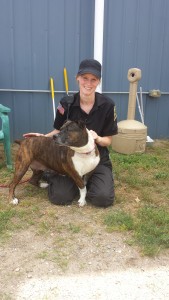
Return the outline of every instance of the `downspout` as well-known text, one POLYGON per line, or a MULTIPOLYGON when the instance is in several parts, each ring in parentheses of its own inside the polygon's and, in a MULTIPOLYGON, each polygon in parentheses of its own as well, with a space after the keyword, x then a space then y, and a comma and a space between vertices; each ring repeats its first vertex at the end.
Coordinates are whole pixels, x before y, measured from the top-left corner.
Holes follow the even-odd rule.
MULTIPOLYGON (((104 0, 95 0, 95 11, 94 30, 94 59, 98 60, 101 64, 102 66, 103 64, 103 42, 104 24, 104 0)), ((97 89, 98 92, 102 92, 102 82, 101 80, 100 84, 97 89)))

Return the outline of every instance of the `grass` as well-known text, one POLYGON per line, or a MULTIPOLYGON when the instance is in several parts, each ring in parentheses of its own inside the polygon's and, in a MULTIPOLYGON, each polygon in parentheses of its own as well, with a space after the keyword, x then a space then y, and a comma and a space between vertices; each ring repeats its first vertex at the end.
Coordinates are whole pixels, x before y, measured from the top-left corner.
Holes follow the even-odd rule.
POLYGON ((129 244, 137 245, 141 246, 142 254, 149 256, 153 256, 158 254, 162 249, 169 248, 169 214, 164 207, 160 208, 152 206, 145 206, 138 209, 136 217, 132 215, 123 211, 118 211, 112 212, 106 215, 104 219, 104 223, 107 227, 108 232, 119 231, 132 231, 133 233, 132 244, 130 240, 129 244))
POLYGON ((118 202, 121 202, 122 196, 124 196, 126 202, 126 194, 128 199, 130 194, 133 198, 132 194, 133 195, 141 199, 142 202, 154 203, 158 205, 163 205, 168 207, 169 189, 167 188, 169 181, 169 150, 166 145, 169 145, 167 140, 165 146, 162 144, 158 147, 156 146, 147 148, 146 152, 142 154, 124 155, 112 152, 111 150, 111 157, 113 164, 114 168, 116 189, 117 197, 118 202))
POLYGON ((75 234, 80 232, 81 228, 80 230, 80 226, 75 224, 69 223, 69 229, 72 233, 76 233, 75 234))
POLYGON ((106 224, 108 231, 113 231, 130 230, 132 233, 132 241, 134 245, 139 245, 143 255, 153 256, 159 253, 162 249, 169 248, 169 167, 169 141, 163 142, 158 142, 152 147, 147 147, 146 152, 142 154, 124 155, 120 155, 111 151, 111 158, 113 163, 115 175, 116 195, 116 209, 104 217, 104 224, 106 224))
POLYGON ((135 234, 134 232, 135 239, 142 248, 145 255, 157 255, 160 250, 165 248, 169 248, 169 214, 164 207, 160 208, 151 206, 145 206, 138 211, 138 218, 137 222, 135 226, 135 234))
POLYGON ((134 225, 133 219, 131 215, 121 210, 118 211, 112 212, 111 212, 105 216, 104 220, 104 224, 106 225, 109 232, 116 231, 121 230, 119 231, 131 230, 133 229, 133 225, 134 225))
POLYGON ((0 235, 1 235, 10 228, 11 221, 15 215, 15 210, 3 210, 5 211, 1 211, 0 214, 0 235))
MULTIPOLYGON (((145 153, 141 154, 125 155, 116 153, 110 150, 110 156, 113 164, 116 198, 115 205, 105 210, 96 208, 89 205, 80 210, 75 202, 71 207, 53 206, 47 200, 47 192, 25 184, 18 185, 16 192, 22 197, 21 203, 16 207, 11 207, 7 202, 7 189, 0 188, 0 242, 4 243, 17 231, 22 230, 33 229, 37 235, 44 237, 50 236, 53 237, 53 251, 52 255, 44 250, 39 254, 39 258, 44 258, 49 257, 64 269, 67 267, 72 250, 73 245, 77 239, 81 239, 85 236, 92 239, 99 230, 113 234, 114 231, 119 232, 128 232, 130 237, 128 243, 132 246, 137 246, 140 251, 143 255, 153 256, 158 254, 165 249, 169 249, 169 145, 169 141, 156 141, 153 146, 147 148, 145 153)), ((14 173, 9 171, 0 160, 0 176, 2 185, 8 185, 14 173)), ((28 172, 26 178, 30 177, 28 172)))

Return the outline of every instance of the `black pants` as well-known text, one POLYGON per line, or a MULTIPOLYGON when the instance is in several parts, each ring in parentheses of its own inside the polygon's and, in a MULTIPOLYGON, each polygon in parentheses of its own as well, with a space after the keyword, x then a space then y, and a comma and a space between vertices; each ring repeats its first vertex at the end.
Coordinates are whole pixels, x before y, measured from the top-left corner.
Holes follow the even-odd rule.
MULTIPOLYGON (((94 206, 103 207, 107 207, 113 204, 114 200, 114 183, 111 165, 110 161, 109 163, 105 164, 99 164, 90 178, 87 184, 87 193, 86 198, 87 202, 91 202, 94 206)), ((71 204, 74 199, 79 197, 79 190, 72 179, 68 177, 55 174, 48 177, 47 180, 49 184, 48 191, 49 200, 53 203, 57 205, 67 205, 71 204)))

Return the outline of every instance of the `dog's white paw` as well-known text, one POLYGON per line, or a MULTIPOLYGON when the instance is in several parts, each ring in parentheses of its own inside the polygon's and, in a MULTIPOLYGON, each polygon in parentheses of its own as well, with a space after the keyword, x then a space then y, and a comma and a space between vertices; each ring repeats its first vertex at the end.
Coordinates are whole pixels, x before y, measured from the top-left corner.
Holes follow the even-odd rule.
POLYGON ((78 201, 79 207, 82 207, 86 205, 86 200, 84 199, 81 200, 80 198, 78 201))
POLYGON ((17 198, 13 198, 11 202, 10 203, 14 205, 18 205, 19 201, 17 198))
POLYGON ((79 188, 80 193, 80 197, 78 201, 79 207, 83 207, 86 203, 86 199, 85 201, 86 195, 86 190, 87 192, 86 187, 85 185, 85 187, 81 189, 79 188))
POLYGON ((46 182, 42 182, 38 185, 42 188, 46 188, 50 185, 46 182))

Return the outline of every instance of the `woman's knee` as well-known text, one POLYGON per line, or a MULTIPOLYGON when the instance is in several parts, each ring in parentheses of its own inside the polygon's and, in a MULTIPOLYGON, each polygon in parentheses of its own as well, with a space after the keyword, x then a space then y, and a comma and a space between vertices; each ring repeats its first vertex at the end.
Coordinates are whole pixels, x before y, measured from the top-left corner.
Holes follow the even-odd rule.
POLYGON ((57 174, 58 175, 51 176, 48 180, 48 185, 49 183, 48 190, 48 197, 50 201, 51 202, 56 205, 70 205, 73 201, 79 194, 79 190, 72 179, 66 176, 62 176, 57 174))
POLYGON ((52 204, 66 206, 67 205, 71 205, 73 201, 73 198, 72 200, 68 199, 63 199, 57 196, 53 197, 49 197, 49 199, 52 204))
POLYGON ((92 195, 88 195, 87 198, 92 204, 93 205, 97 207, 108 207, 112 205, 113 205, 114 201, 114 191, 111 195, 107 193, 106 194, 103 190, 102 194, 101 192, 97 194, 90 196, 92 195))

